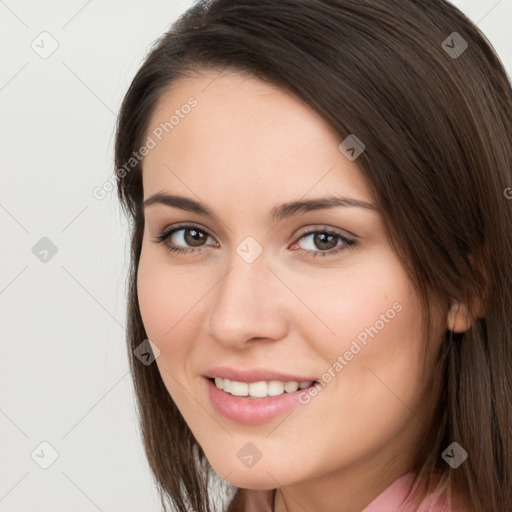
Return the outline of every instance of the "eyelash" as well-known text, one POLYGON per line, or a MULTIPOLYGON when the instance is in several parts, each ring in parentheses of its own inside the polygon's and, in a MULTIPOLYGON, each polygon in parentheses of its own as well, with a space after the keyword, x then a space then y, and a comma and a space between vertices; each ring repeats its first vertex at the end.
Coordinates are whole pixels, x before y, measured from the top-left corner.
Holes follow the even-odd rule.
MULTIPOLYGON (((319 256, 324 257, 334 255, 346 250, 350 249, 358 244, 355 240, 348 238, 337 231, 325 227, 324 229, 307 231, 301 234, 297 241, 307 236, 318 233, 332 235, 338 237, 345 245, 337 246, 335 248, 323 251, 314 251, 302 249, 297 250, 298 253, 312 258, 319 256)), ((194 224, 181 224, 165 230, 159 235, 154 238, 154 243, 163 243, 174 233, 182 230, 191 229, 195 229, 213 238, 211 234, 206 230, 194 224)), ((198 253, 202 252, 203 247, 196 249, 183 247, 175 245, 169 245, 165 244, 168 251, 179 254, 198 253)))

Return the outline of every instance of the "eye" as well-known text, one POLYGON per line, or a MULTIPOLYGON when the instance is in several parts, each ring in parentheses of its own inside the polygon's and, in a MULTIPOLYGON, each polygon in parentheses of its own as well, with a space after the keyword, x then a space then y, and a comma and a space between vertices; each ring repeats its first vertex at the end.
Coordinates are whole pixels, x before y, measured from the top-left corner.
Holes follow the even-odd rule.
POLYGON ((164 243, 169 251, 178 253, 201 252, 205 241, 209 238, 213 238, 206 231, 193 224, 187 224, 183 225, 175 226, 173 228, 165 230, 153 240, 156 243, 164 243))
MULTIPOLYGON (((181 254, 202 252, 209 237, 213 240, 211 235, 205 230, 193 224, 182 224, 165 230, 153 240, 156 243, 163 243, 168 251, 181 254)), ((300 248, 296 251, 308 257, 315 257, 319 255, 323 257, 337 254, 342 251, 349 249, 357 245, 356 241, 345 236, 340 232, 330 229, 326 225, 323 229, 311 230, 304 233, 299 237, 298 241, 307 240, 306 248, 300 248)), ((295 242, 290 248, 298 247, 298 242, 295 242)), ((218 243, 214 240, 214 245, 218 247, 218 243)))
MULTIPOLYGON (((345 236, 341 233, 335 230, 330 229, 326 226, 321 230, 309 231, 301 235, 299 240, 307 240, 306 249, 299 249, 298 252, 308 257, 315 257, 319 255, 323 257, 337 254, 342 251, 354 247, 357 243, 356 241, 345 236)), ((297 241, 292 247, 294 247, 298 245, 297 241)))

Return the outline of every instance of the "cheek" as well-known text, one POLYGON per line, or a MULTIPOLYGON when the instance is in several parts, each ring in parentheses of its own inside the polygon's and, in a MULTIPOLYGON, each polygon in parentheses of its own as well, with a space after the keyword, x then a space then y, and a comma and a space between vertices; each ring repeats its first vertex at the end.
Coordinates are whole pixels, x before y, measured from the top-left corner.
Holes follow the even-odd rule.
POLYGON ((137 296, 143 324, 148 338, 160 349, 156 362, 168 390, 173 398, 179 403, 183 391, 173 376, 182 382, 193 361, 193 356, 203 326, 208 302, 204 298, 215 283, 211 279, 202 277, 193 265, 170 264, 168 255, 162 247, 143 246, 137 274, 137 296))
POLYGON ((183 272, 162 260, 162 256, 151 248, 145 251, 143 247, 139 264, 137 279, 137 291, 139 306, 144 327, 148 338, 158 347, 160 354, 155 361, 165 385, 169 393, 179 408, 187 400, 179 383, 184 381, 184 375, 193 343, 190 341, 196 337, 195 329, 202 323, 195 321, 196 308, 192 307, 201 295, 191 284, 189 280, 182 277, 183 272))
POLYGON ((395 256, 390 251, 381 251, 377 257, 362 257, 354 260, 342 267, 325 272, 317 272, 315 276, 305 273, 295 281, 295 292, 323 324, 322 333, 318 329, 318 323, 313 314, 297 315, 297 319, 311 317, 311 322, 301 321, 303 329, 309 329, 302 335, 307 339, 316 340, 316 347, 321 348, 330 359, 350 348, 352 341, 357 339, 362 348, 371 341, 378 351, 379 343, 389 345, 391 338, 394 344, 400 344, 403 339, 400 333, 412 333, 419 308, 410 281, 395 256))
POLYGON ((158 341, 163 339, 165 333, 172 325, 172 317, 176 307, 174 296, 166 285, 167 280, 159 270, 158 265, 152 265, 142 253, 139 266, 137 280, 137 293, 139 305, 144 326, 148 337, 159 345, 158 341))
POLYGON ((184 267, 169 264, 165 250, 160 247, 156 248, 143 246, 138 269, 137 284, 137 295, 142 318, 148 337, 156 342, 168 344, 181 339, 176 332, 183 332, 183 327, 189 324, 191 319, 198 308, 194 306, 204 294, 204 287, 199 279, 194 279, 194 275, 184 267))
MULTIPOLYGON (((406 420, 408 409, 401 403, 414 404, 423 393, 423 385, 419 377, 423 360, 423 343, 420 320, 421 304, 408 277, 399 262, 391 252, 383 251, 373 262, 361 261, 330 273, 329 277, 318 277, 304 276, 295 289, 303 293, 304 302, 319 316, 326 327, 320 332, 315 318, 310 321, 300 321, 301 337, 311 342, 318 358, 324 361, 320 376, 326 387, 318 394, 325 398, 316 400, 313 396, 311 402, 317 415, 332 416, 332 421, 338 429, 359 437, 360 429, 366 424, 373 424, 378 417, 391 431, 406 420), (351 422, 340 421, 331 411, 332 403, 338 403, 343 416, 352 418, 351 422), (312 289, 311 282, 316 283, 312 289)), ((378 436, 377 432, 368 431, 368 436, 378 436)))

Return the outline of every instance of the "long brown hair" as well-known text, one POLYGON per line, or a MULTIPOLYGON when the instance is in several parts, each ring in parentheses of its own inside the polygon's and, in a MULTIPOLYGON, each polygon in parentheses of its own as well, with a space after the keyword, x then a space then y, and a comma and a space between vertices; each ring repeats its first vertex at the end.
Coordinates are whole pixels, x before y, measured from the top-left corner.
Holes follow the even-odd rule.
POLYGON ((145 366, 134 356, 133 351, 146 337, 138 304, 136 283, 144 222, 141 208, 143 159, 127 169, 126 164, 144 143, 155 104, 174 80, 197 70, 236 70, 288 89, 309 104, 343 139, 354 133, 366 146, 357 163, 383 215, 389 240, 420 295, 424 306, 425 341, 430 339, 430 307, 433 296, 469 305, 473 325, 464 333, 446 332, 435 372, 443 388, 413 469, 428 479, 441 472, 443 482, 453 482, 468 499, 474 512, 512 510, 512 205, 512 151, 512 94, 510 81, 499 58, 482 32, 454 6, 443 0, 206 0, 197 2, 154 45, 131 84, 123 102, 118 120, 115 156, 119 198, 131 222, 131 264, 129 282, 127 342, 145 451, 165 508, 166 499, 180 512, 213 510, 208 490, 216 475, 166 389, 155 364, 145 366), (469 458, 455 470, 440 455, 454 441, 468 452, 469 458), (484 315, 478 315, 474 300, 485 305, 484 315))

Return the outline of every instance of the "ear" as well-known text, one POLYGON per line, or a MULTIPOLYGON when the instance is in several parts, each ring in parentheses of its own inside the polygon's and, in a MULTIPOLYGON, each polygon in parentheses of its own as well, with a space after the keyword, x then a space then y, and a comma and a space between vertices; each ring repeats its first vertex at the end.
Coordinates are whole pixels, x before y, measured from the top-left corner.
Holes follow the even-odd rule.
POLYGON ((454 332, 458 333, 463 332, 469 329, 470 325, 470 321, 468 311, 466 306, 458 302, 453 301, 447 315, 447 329, 454 332))
POLYGON ((467 331, 475 321, 476 319, 485 317, 486 311, 486 304, 489 300, 488 293, 488 274, 486 269, 482 262, 484 259, 480 253, 469 254, 471 264, 483 287, 483 295, 482 299, 478 298, 476 288, 473 292, 471 304, 459 303, 455 299, 451 299, 450 303, 451 305, 447 317, 447 328, 452 331, 459 333, 467 331))
POLYGON ((485 314, 485 308, 481 301, 475 299, 473 306, 473 315, 466 304, 461 303, 452 300, 450 308, 447 315, 447 328, 452 331, 458 333, 464 332, 468 330, 477 318, 482 318, 485 314))

